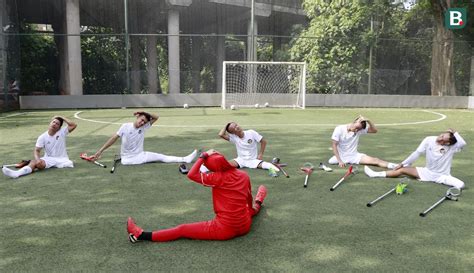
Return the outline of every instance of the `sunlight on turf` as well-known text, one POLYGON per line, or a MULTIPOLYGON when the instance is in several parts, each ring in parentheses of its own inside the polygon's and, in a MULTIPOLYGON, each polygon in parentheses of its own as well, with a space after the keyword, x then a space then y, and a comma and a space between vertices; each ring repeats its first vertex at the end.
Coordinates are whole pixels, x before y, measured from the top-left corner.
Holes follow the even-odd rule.
POLYGON ((337 246, 323 245, 319 245, 312 249, 308 250, 305 255, 305 258, 311 261, 320 262, 331 262, 336 261, 343 258, 345 255, 347 251, 344 247, 337 246))
POLYGON ((193 200, 186 200, 182 202, 180 207, 167 207, 169 208, 161 207, 154 207, 150 210, 154 213, 166 215, 172 215, 185 214, 197 211, 196 207, 198 207, 198 202, 197 202, 193 200))
POLYGON ((64 203, 63 202, 47 200, 43 199, 36 199, 32 200, 32 197, 22 197, 24 196, 16 197, 10 197, 4 196, 6 197, 2 197, 3 201, 0 201, 0 205, 11 205, 13 204, 18 206, 19 207, 29 207, 48 206, 59 206, 64 203))
POLYGON ((463 262, 472 266, 474 266, 474 252, 469 252, 471 253, 464 253, 458 254, 458 256, 463 262))
POLYGON ((298 206, 294 204, 287 204, 285 205, 279 205, 277 210, 267 210, 267 212, 265 213, 269 214, 267 215, 278 220, 285 220, 291 218, 291 217, 294 213, 294 211, 298 209, 298 206))
POLYGON ((430 239, 433 238, 433 234, 425 232, 415 232, 417 233, 404 234, 400 234, 397 236, 397 240, 398 240, 405 243, 422 242, 430 239))
POLYGON ((12 219, 9 223, 9 225, 31 225, 45 227, 61 226, 72 225, 80 225, 87 224, 92 222, 91 219, 80 218, 58 219, 52 219, 50 218, 46 220, 44 219, 31 218, 27 218, 25 219, 12 219))
POLYGON ((49 239, 42 237, 24 237, 18 240, 19 241, 26 244, 36 246, 45 246, 53 244, 51 243, 53 242, 49 239))
POLYGON ((467 263, 471 265, 474 265, 474 252, 471 251, 467 252, 460 250, 447 249, 446 247, 432 247, 428 248, 422 248, 417 250, 418 255, 426 255, 427 253, 433 255, 431 256, 446 257, 452 257, 452 262, 458 261, 459 259, 463 261, 463 263, 467 263))
MULTIPOLYGON (((16 258, 8 257, 6 258, 1 258, 0 261, 0 267, 5 266, 7 265, 16 263, 22 259, 20 258, 16 258)), ((3 255, 1 256, 3 257, 3 255)))
POLYGON ((111 203, 116 202, 118 201, 116 197, 112 198, 113 197, 105 197, 101 198, 96 198, 92 200, 87 200, 84 202, 89 203, 111 203))
MULTIPOLYGON (((274 267, 272 271, 277 272, 292 272, 293 269, 299 265, 295 262, 294 262, 287 260, 281 260, 277 263, 271 263, 271 266, 274 267)), ((232 270, 228 271, 230 272, 234 271, 232 270)), ((258 270, 254 270, 257 272, 258 272, 258 270)), ((235 272, 237 272, 236 270, 235 272)))
POLYGON ((379 265, 383 262, 382 261, 373 257, 364 257, 358 256, 349 263, 355 268, 362 269, 368 269, 379 265))
POLYGON ((18 203, 18 206, 21 207, 34 207, 42 205, 45 206, 54 206, 59 205, 62 203, 60 202, 55 202, 44 200, 29 200, 25 201, 22 201, 18 203))
POLYGON ((350 226, 358 224, 361 224, 361 220, 356 217, 353 217, 345 215, 326 215, 319 218, 318 221, 326 223, 331 223, 344 226, 350 226))

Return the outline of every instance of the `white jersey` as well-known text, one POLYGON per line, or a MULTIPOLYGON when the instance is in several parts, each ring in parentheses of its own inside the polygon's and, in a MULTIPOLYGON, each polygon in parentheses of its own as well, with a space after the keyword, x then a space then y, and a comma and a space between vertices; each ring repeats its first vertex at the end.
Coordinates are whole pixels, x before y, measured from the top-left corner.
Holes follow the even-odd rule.
POLYGON ((357 149, 360 135, 368 133, 368 127, 357 132, 348 132, 348 125, 338 125, 334 130, 331 139, 338 142, 337 146, 340 157, 350 157, 358 153, 357 149))
MULTIPOLYGON (((431 171, 440 174, 446 175, 450 175, 450 171, 452 162, 453 155, 461 150, 464 145, 466 145, 465 141, 462 139, 458 133, 454 133, 457 141, 454 145, 447 146, 438 144, 436 141, 437 137, 435 136, 429 136, 424 139, 416 150, 417 153, 420 154, 426 153, 426 168, 431 171)), ((416 158, 404 160, 403 164, 411 164, 416 158)))
POLYGON ((126 123, 121 126, 117 133, 118 136, 122 138, 121 143, 121 156, 124 157, 130 156, 134 156, 143 152, 144 141, 144 137, 145 131, 151 127, 151 123, 149 122, 141 127, 137 128, 131 123, 126 123))
POLYGON ((39 148, 43 148, 45 152, 45 157, 64 158, 69 158, 66 149, 66 138, 69 132, 68 127, 66 126, 57 131, 53 136, 50 136, 47 131, 39 136, 35 146, 39 148))
POLYGON ((249 160, 256 159, 258 155, 258 150, 257 143, 259 143, 263 137, 254 130, 247 130, 242 132, 244 133, 243 139, 234 134, 229 134, 229 141, 235 144, 237 151, 237 156, 242 159, 249 160))

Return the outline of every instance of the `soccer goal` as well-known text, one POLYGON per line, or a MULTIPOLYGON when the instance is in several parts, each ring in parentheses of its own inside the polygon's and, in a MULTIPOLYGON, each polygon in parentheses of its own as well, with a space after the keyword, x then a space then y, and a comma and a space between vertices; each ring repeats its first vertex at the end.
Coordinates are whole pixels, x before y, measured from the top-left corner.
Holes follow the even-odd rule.
POLYGON ((225 109, 232 106, 237 107, 282 107, 305 108, 305 95, 306 63, 302 62, 258 62, 236 61, 223 61, 223 68, 222 91, 222 108, 225 109))

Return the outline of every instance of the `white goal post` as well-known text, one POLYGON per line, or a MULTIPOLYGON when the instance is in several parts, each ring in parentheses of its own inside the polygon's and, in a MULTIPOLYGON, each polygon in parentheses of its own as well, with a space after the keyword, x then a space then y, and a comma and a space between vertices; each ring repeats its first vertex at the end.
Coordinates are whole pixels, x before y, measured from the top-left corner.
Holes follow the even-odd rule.
POLYGON ((235 107, 282 107, 305 108, 306 78, 306 62, 260 62, 238 61, 224 61, 222 73, 222 101, 221 105, 223 109, 229 108, 233 105, 235 107))

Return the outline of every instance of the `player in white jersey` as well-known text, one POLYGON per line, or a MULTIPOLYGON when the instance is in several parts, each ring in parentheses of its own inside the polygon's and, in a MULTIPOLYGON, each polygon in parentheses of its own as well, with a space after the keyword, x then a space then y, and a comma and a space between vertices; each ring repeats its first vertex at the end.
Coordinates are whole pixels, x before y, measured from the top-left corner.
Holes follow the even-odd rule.
POLYGON ((358 116, 352 123, 338 126, 334 129, 331 139, 332 139, 332 150, 334 155, 328 161, 329 164, 338 165, 343 168, 347 164, 354 164, 375 165, 381 167, 392 169, 396 167, 396 164, 392 163, 361 153, 357 151, 360 136, 369 133, 376 133, 378 131, 373 122, 367 119, 362 116, 358 116))
POLYGON ((154 162, 177 163, 190 163, 197 156, 197 149, 187 156, 183 157, 170 156, 152 152, 143 151, 145 132, 159 119, 158 115, 145 112, 135 112, 136 120, 132 123, 126 123, 121 126, 117 133, 112 136, 91 158, 95 160, 99 159, 104 151, 116 142, 117 138, 121 138, 121 163, 124 165, 134 165, 154 162))
POLYGON ((376 172, 367 167, 365 167, 366 174, 371 177, 397 177, 401 175, 407 175, 423 181, 435 182, 460 189, 464 188, 464 182, 455 177, 451 176, 451 165, 454 154, 461 151, 466 144, 465 140, 461 137, 459 133, 451 129, 437 136, 430 136, 425 138, 414 152, 393 170, 384 172, 376 172), (426 154, 426 167, 409 167, 422 154, 426 154))
POLYGON ((31 173, 36 170, 40 170, 53 167, 60 168, 73 167, 73 162, 69 158, 66 149, 66 136, 78 126, 73 122, 63 117, 55 116, 51 121, 49 125, 48 130, 38 137, 34 151, 34 159, 29 161, 28 165, 24 166, 19 171, 14 171, 4 166, 3 166, 2 171, 4 174, 12 178, 17 178, 31 173), (43 157, 39 157, 43 148, 45 153, 43 157), (67 127, 62 128, 63 122, 67 123, 67 127))
POLYGON ((263 161, 263 156, 267 143, 267 141, 260 134, 253 130, 244 130, 235 122, 229 122, 224 128, 220 130, 219 135, 222 138, 230 142, 235 144, 237 151, 237 157, 229 161, 230 164, 238 168, 258 168, 271 170, 271 175, 276 176, 279 170, 276 166, 271 163, 263 161), (260 150, 259 152, 257 143, 260 143, 260 150))

